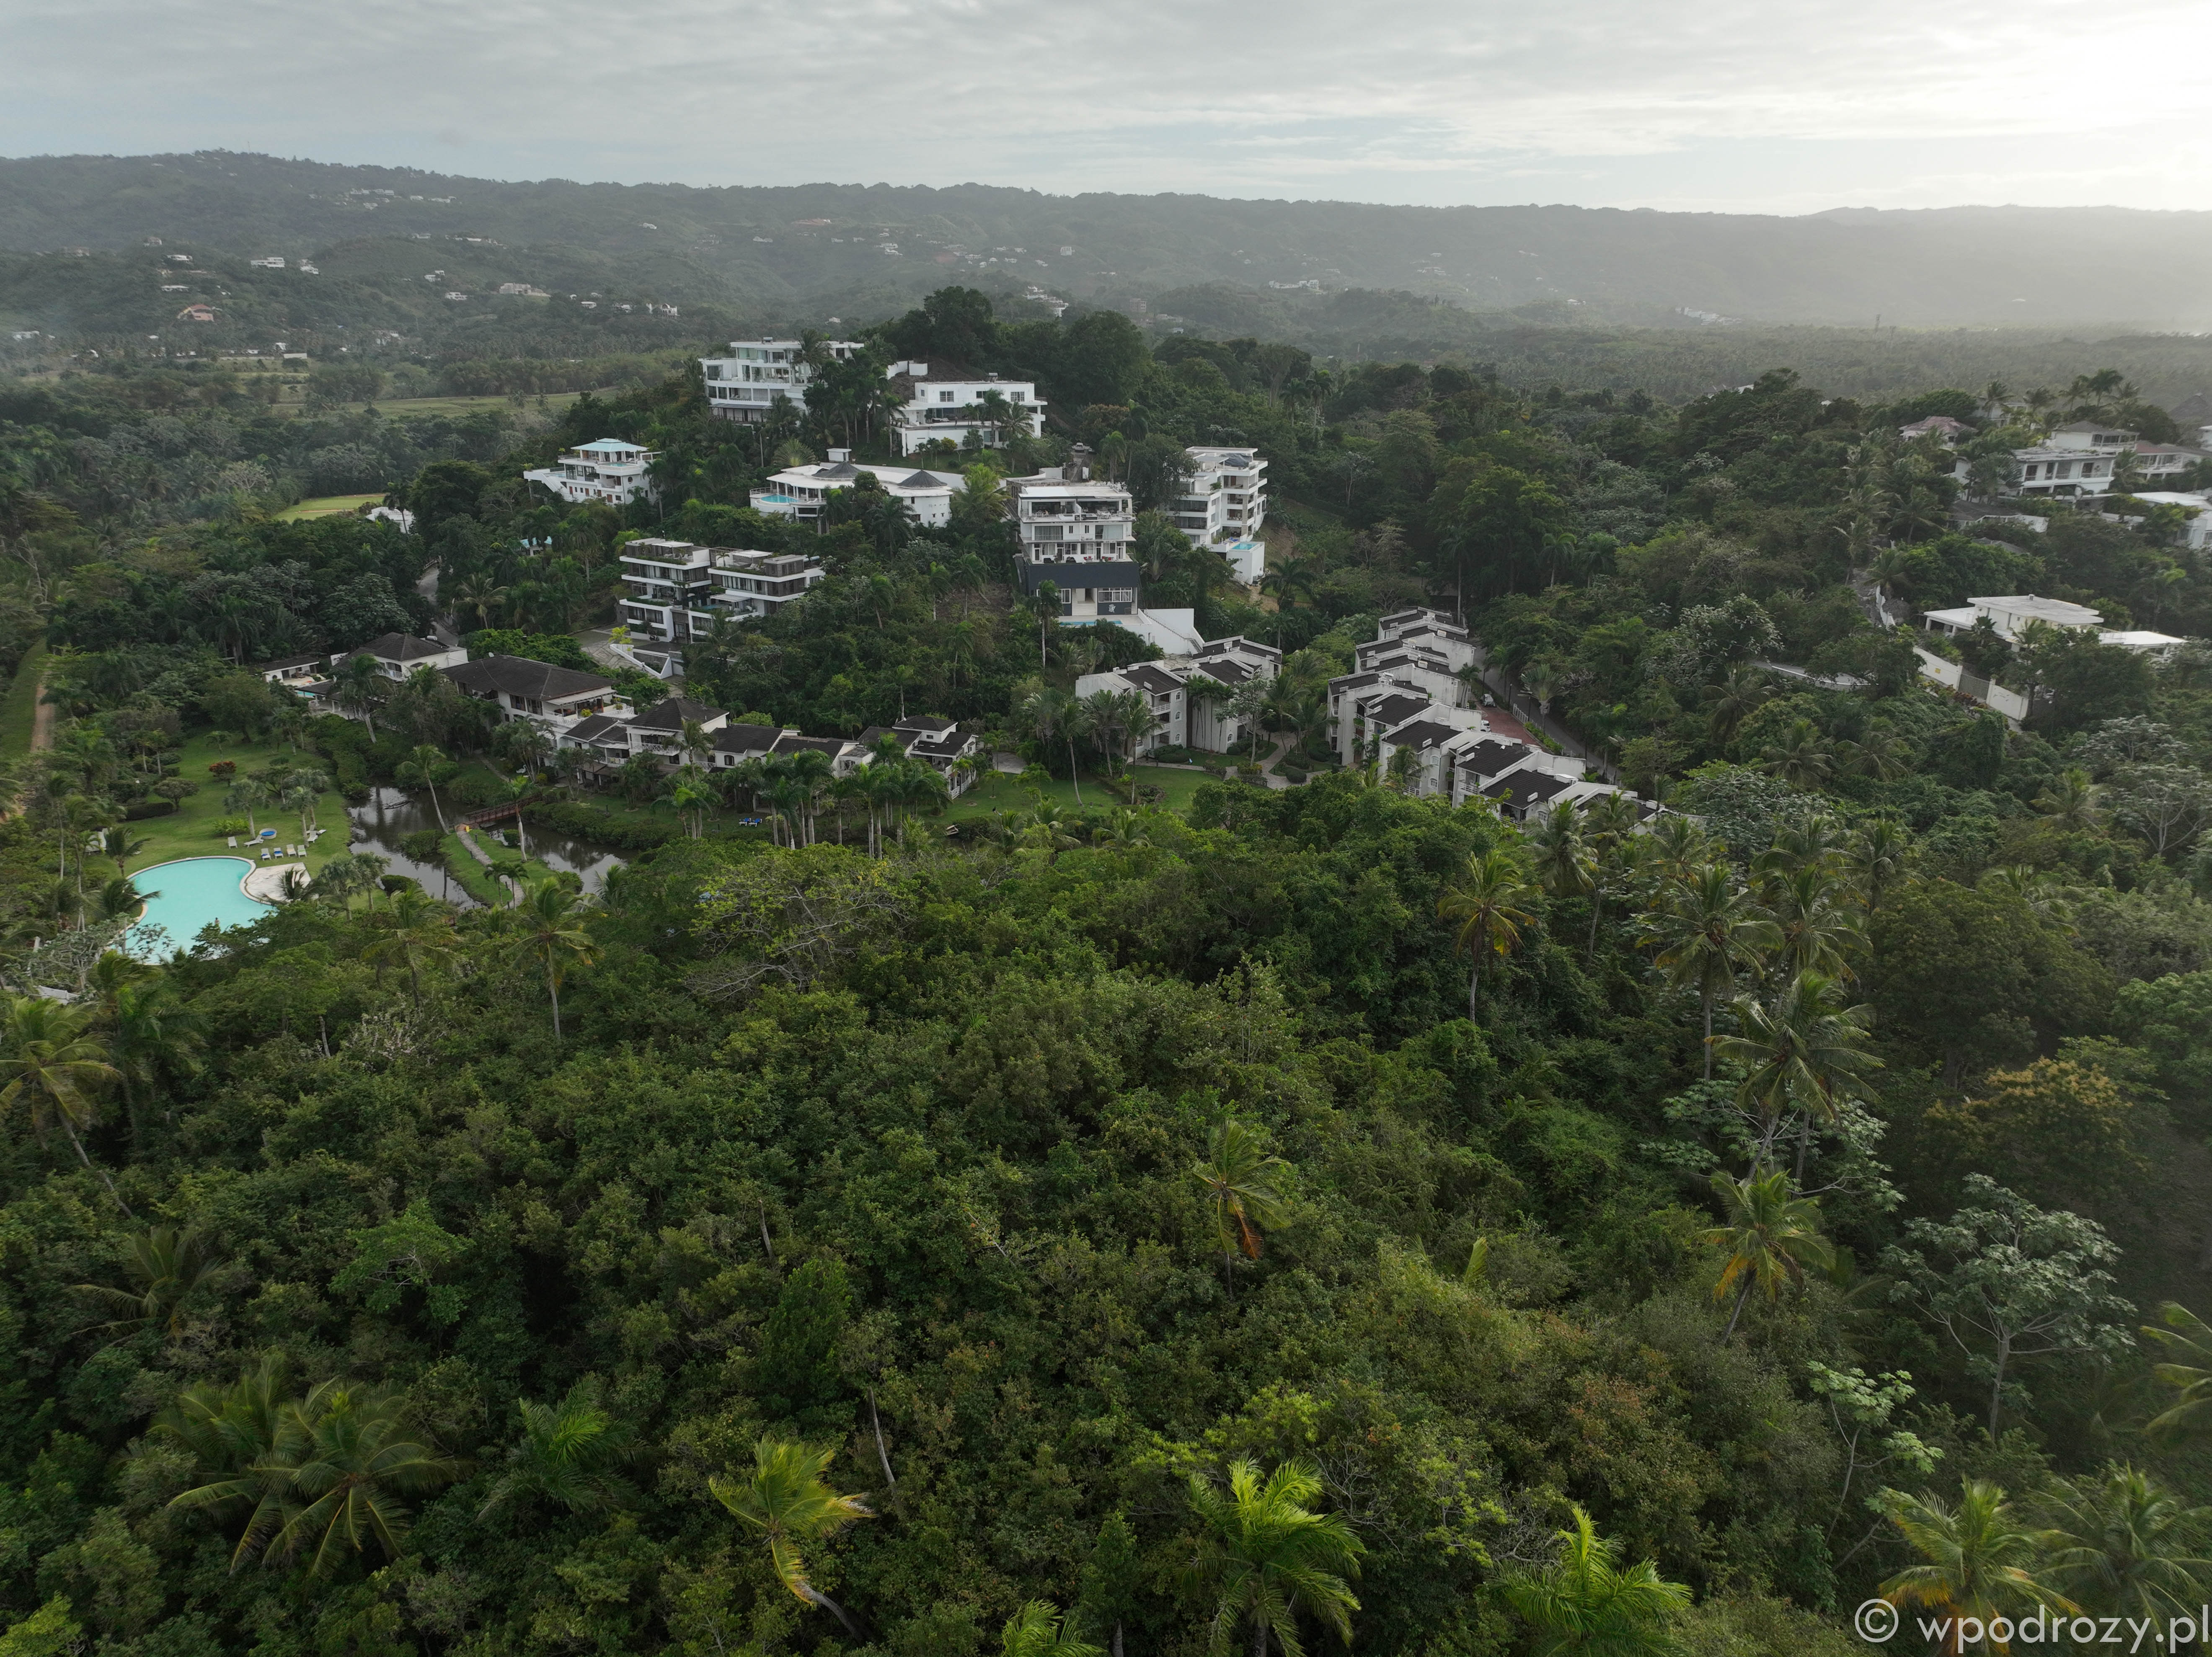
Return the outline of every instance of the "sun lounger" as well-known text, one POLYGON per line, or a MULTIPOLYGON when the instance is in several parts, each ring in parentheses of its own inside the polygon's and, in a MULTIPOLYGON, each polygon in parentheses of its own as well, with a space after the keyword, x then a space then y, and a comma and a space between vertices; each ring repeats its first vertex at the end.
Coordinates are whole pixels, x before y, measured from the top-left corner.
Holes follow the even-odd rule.
POLYGON ((238 836, 231 835, 227 838, 227 847, 234 850, 238 845, 238 836))

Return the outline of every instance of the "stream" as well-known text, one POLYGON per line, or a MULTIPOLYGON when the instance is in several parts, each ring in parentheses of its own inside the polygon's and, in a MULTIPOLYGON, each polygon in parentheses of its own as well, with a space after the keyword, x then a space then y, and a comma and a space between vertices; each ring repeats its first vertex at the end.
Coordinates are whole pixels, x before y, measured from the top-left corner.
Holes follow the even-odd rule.
MULTIPOLYGON (((398 841, 408 834, 440 827, 426 798, 420 802, 396 786, 374 787, 368 803, 348 809, 353 847, 389 859, 389 873, 414 877, 428 892, 465 907, 471 901, 440 865, 423 865, 403 855, 398 841)), ((599 892, 610 871, 622 865, 621 856, 604 847, 536 828, 527 829, 529 854, 554 871, 577 874, 587 892, 599 892)), ((516 831, 512 822, 496 826, 512 838, 516 831)), ((449 811, 448 821, 459 814, 449 811)))

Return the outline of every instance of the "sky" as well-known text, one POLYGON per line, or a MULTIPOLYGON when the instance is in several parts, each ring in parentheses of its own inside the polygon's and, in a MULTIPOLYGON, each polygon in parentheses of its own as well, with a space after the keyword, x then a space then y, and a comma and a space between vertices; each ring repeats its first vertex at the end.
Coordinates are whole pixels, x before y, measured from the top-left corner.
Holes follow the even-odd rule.
POLYGON ((1455 204, 1535 203, 1794 215, 1839 206, 1931 207, 1972 203, 2212 208, 2212 8, 2197 0, 1130 0, 1079 7, 1048 0, 665 0, 642 6, 599 0, 379 0, 374 6, 246 0, 0 0, 10 90, 0 105, 0 155, 126 154, 225 149, 483 176, 720 185, 992 183, 1064 194, 1090 190, 1455 204))

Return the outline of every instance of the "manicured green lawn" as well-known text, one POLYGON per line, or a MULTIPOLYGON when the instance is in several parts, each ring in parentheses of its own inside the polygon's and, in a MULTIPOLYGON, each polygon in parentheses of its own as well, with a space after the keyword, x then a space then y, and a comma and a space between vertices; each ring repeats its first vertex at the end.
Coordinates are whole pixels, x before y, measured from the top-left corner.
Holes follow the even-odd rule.
MULTIPOLYGON (((1014 776, 994 772, 981 774, 975 785, 936 822, 955 822, 988 817, 996 811, 1017 812, 1029 810, 1032 792, 1014 776)), ((1200 786, 1211 780, 1204 772, 1139 764, 1132 768, 1138 784, 1159 786, 1164 793, 1159 809, 1180 813, 1189 807, 1200 786)), ((1088 777, 1083 780, 1081 807, 1085 810, 1109 809, 1122 803, 1102 781, 1088 777)), ((1046 781, 1039 791, 1043 799, 1069 810, 1079 808, 1075 787, 1064 780, 1046 781)))
POLYGON ((304 501, 278 514, 278 521, 294 521, 353 513, 362 507, 380 503, 385 497, 382 492, 370 494, 316 498, 304 501))
MULTIPOLYGON (((199 792, 182 801, 177 813, 125 825, 133 839, 144 839, 148 845, 129 859, 127 865, 133 872, 155 864, 187 857, 243 853, 243 847, 234 852, 214 829, 217 822, 234 814, 222 804, 228 787, 209 774, 208 766, 217 760, 235 761, 240 775, 258 769, 280 755, 320 768, 320 758, 304 748, 295 754, 282 743, 233 745, 219 749, 198 735, 185 742, 180 774, 202 785, 199 792)), ((311 870, 318 870, 333 856, 349 854, 349 826, 342 798, 334 789, 319 797, 319 825, 326 831, 308 853, 305 859, 311 870)), ((279 844, 300 843, 299 815, 281 807, 255 814, 256 822, 279 829, 279 844)))
POLYGON ((30 751, 42 674, 47 654, 46 646, 42 639, 27 650, 4 697, 0 699, 0 755, 20 758, 30 751))

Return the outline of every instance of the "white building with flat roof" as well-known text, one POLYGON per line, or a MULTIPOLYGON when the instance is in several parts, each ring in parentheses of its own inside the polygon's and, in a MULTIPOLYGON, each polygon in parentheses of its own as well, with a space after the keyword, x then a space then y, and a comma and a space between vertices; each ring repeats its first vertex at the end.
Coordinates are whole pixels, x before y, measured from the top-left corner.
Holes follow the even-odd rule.
POLYGON ((852 462, 849 450, 831 450, 830 460, 790 467, 770 476, 763 488, 751 492, 750 503, 756 511, 811 521, 819 519, 829 496, 836 490, 852 489, 863 474, 872 476, 886 492, 906 504, 923 527, 943 527, 950 523, 952 495, 965 487, 965 477, 958 472, 930 470, 907 466, 852 462))
POLYGON ((717 618, 756 620, 795 601, 826 577, 819 563, 801 555, 707 546, 662 538, 647 538, 627 543, 620 555, 625 592, 618 604, 619 619, 646 643, 678 646, 705 634, 717 618))
POLYGON ((1986 618, 2001 636, 2015 643, 2024 638, 2030 626, 2038 623, 2066 629, 2096 629, 2101 643, 2141 651, 2160 650, 2185 642, 2177 637, 2142 629, 2109 628, 2099 611, 2079 604, 2031 594, 1970 598, 1966 606, 1923 613, 1923 628, 1954 635, 1971 631, 1978 621, 1986 618))
POLYGON ((1032 595, 1048 581, 1056 588, 1063 616, 1073 622, 1132 616, 1138 607, 1141 579, 1133 552, 1134 509, 1130 492, 1123 484, 1087 477, 1087 466, 1050 468, 1034 475, 1006 481, 1018 541, 1017 571, 1024 596, 1032 595))
POLYGON ((611 438, 595 440, 564 452, 552 467, 526 470, 524 476, 549 489, 573 505, 594 501, 618 507, 656 493, 648 473, 658 454, 635 443, 611 438))
POLYGON ((963 446, 970 437, 983 446, 1004 446, 1009 422, 1034 436, 1041 432, 1045 404, 1038 398, 1034 382, 1004 379, 938 360, 907 360, 891 364, 886 374, 904 398, 892 416, 902 455, 912 455, 927 445, 944 441, 963 446), (1005 420, 993 418, 994 398, 1004 404, 1005 420))
MULTIPOLYGON (((767 418, 778 395, 802 404, 805 389, 813 376, 813 367, 803 360, 804 341, 764 337, 757 341, 732 341, 729 355, 699 359, 710 412, 718 418, 757 424, 767 418)), ((860 342, 828 340, 818 342, 817 351, 832 361, 848 361, 865 348, 860 342)))
POLYGON ((1242 556, 1232 555, 1231 563, 1238 567, 1238 580, 1249 586, 1264 573, 1264 549, 1259 534, 1267 508, 1265 475, 1267 462, 1251 448, 1194 446, 1185 449, 1191 475, 1171 513, 1177 525, 1198 547, 1237 546, 1242 556))

